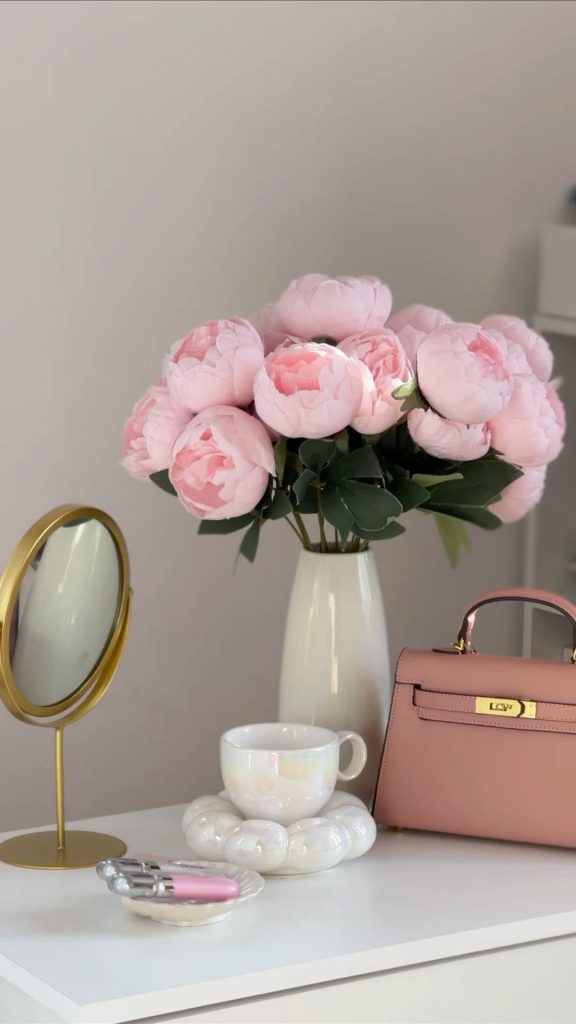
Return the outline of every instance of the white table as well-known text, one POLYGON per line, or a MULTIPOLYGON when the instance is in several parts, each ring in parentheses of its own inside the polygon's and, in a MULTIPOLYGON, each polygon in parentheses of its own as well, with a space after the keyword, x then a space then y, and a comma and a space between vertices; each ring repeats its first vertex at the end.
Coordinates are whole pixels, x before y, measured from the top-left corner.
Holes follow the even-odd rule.
MULTIPOLYGON (((64 872, 23 871, 0 864, 0 989, 0 1020, 5 1024, 62 1020, 108 1024, 163 1015, 174 1021, 485 1021, 576 1021, 576 996, 573 983, 576 939, 557 939, 576 932, 576 854, 566 851, 410 833, 384 833, 368 856, 320 875, 269 879, 262 895, 233 914, 226 922, 199 929, 173 929, 129 916, 91 870, 64 872)), ((187 852, 179 827, 182 808, 167 808, 98 819, 81 825, 122 835, 133 851, 147 850, 184 856, 187 852)))

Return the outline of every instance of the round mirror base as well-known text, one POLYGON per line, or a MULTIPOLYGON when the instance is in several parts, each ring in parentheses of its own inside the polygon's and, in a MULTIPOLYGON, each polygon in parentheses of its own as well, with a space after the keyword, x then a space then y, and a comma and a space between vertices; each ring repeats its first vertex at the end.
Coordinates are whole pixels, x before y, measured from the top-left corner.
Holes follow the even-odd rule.
POLYGON ((88 831, 66 830, 65 849, 59 850, 57 846, 57 835, 55 831, 45 831, 22 834, 7 840, 0 844, 0 861, 15 866, 35 869, 69 869, 95 866, 102 859, 122 857, 128 848, 123 841, 111 835, 88 831))

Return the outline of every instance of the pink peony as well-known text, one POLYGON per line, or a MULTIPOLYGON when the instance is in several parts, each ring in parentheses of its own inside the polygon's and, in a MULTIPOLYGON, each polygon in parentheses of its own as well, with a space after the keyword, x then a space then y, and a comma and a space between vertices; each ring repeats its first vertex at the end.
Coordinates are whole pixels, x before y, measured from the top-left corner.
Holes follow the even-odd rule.
POLYGON ((504 523, 512 523, 522 518, 537 505, 541 498, 543 493, 546 475, 546 466, 524 468, 522 476, 515 480, 504 489, 499 499, 488 508, 492 512, 504 523))
POLYGON ((531 376, 515 378, 512 398, 506 408, 490 422, 493 446, 507 461, 520 466, 541 466, 554 460, 562 450, 565 427, 565 411, 562 403, 553 387, 531 376))
POLYGON ((169 476, 180 500, 187 510, 201 519, 218 520, 236 517, 252 511, 266 491, 270 474, 274 472, 273 446, 263 425, 256 418, 237 408, 222 406, 216 406, 201 413, 185 428, 173 448, 169 468, 169 476))
POLYGON ((397 335, 405 351, 408 358, 413 366, 417 367, 417 356, 418 350, 427 335, 423 332, 409 325, 405 325, 404 327, 400 328, 397 335))
POLYGON ((265 353, 267 354, 274 350, 287 339, 288 336, 282 325, 276 305, 270 302, 258 310, 249 317, 250 322, 258 332, 264 344, 265 353))
POLYGON ((351 423, 353 428, 363 434, 377 434, 396 423, 402 414, 403 398, 395 398, 394 393, 400 386, 411 384, 414 378, 412 367, 398 338, 390 329, 383 328, 378 331, 355 335, 342 341, 338 347, 343 352, 364 367, 363 376, 364 391, 359 408, 351 423))
POLYGON ((124 456, 121 463, 128 472, 137 477, 146 478, 153 473, 167 468, 172 445, 191 418, 191 413, 173 402, 165 385, 160 382, 151 386, 135 404, 133 410, 124 427, 122 437, 122 445, 124 456))
POLYGON ((505 352, 495 339, 476 325, 467 323, 448 323, 435 328, 425 339, 419 348, 417 361, 419 386, 426 399, 435 410, 446 418, 469 424, 481 424, 491 419, 503 410, 510 398, 512 386, 511 375, 506 364, 505 352))
POLYGON ((489 330, 497 330, 510 341, 521 346, 524 351, 529 365, 533 373, 541 380, 545 382, 549 381, 552 373, 553 363, 553 355, 548 343, 544 338, 528 327, 525 321, 520 318, 509 315, 491 315, 482 321, 481 326, 489 330))
POLYGON ((175 401, 194 412, 198 412, 217 404, 247 406, 253 398, 253 380, 264 360, 264 347, 258 332, 248 321, 238 318, 205 321, 190 332, 185 338, 174 345, 164 364, 164 375, 170 393, 175 401))
POLYGON ((386 327, 397 334, 413 366, 416 366, 416 360, 417 352, 426 335, 438 326, 453 322, 451 318, 444 311, 421 304, 414 304, 397 311, 387 322, 386 327))
POLYGON ((490 447, 491 437, 487 424, 468 425, 443 418, 433 411, 419 408, 411 411, 408 416, 408 429, 412 438, 423 450, 437 458, 460 461, 467 461, 479 458, 486 454, 490 447))
POLYGON ((290 341, 267 356, 254 384, 255 407, 258 415, 269 427, 288 437, 321 438, 337 432, 350 424, 359 407, 363 389, 361 370, 357 364, 338 349, 328 344, 290 341))
POLYGON ((321 274, 309 274, 292 281, 277 303, 277 312, 281 322, 289 333, 305 339, 327 337, 340 342, 353 334, 380 329, 388 318, 391 306, 390 289, 375 277, 340 277, 333 279, 321 274))
POLYGON ((408 326, 424 334, 428 334, 438 326, 453 322, 451 317, 443 311, 423 304, 413 304, 399 310, 391 316, 386 324, 387 328, 398 334, 404 327, 408 326))
POLYGON ((499 344, 504 354, 506 365, 509 371, 513 376, 522 375, 533 375, 524 348, 517 343, 512 341, 495 328, 490 328, 484 327, 483 330, 499 344))

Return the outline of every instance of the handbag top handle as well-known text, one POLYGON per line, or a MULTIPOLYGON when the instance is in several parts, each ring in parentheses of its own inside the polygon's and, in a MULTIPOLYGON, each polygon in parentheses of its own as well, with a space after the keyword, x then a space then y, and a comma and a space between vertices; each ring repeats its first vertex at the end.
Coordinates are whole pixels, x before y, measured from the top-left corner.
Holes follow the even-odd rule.
POLYGON ((548 591, 525 587, 516 587, 491 591, 481 595, 466 608, 457 639, 452 645, 462 654, 475 653, 471 643, 471 637, 477 611, 484 605, 506 601, 526 602, 550 607, 564 614, 571 624, 572 628, 572 651, 571 662, 576 664, 576 605, 563 597, 548 591))

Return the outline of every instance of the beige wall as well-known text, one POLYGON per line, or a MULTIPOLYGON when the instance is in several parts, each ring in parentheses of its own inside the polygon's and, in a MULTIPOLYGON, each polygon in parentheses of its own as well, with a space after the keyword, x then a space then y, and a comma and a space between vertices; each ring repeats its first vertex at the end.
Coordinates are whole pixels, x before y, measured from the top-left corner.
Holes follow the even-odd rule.
MULTIPOLYGON (((576 4, 569 2, 187 2, 49 2, 0 4, 0 96, 2 107, 0 302, 2 507, 0 561, 29 523, 50 506, 74 498, 105 507, 125 530, 133 562, 134 616, 128 648, 116 681, 103 703, 67 736, 70 816, 187 800, 215 785, 218 736, 225 726, 274 715, 282 626, 296 554, 292 536, 282 523, 269 529, 256 565, 232 571, 236 541, 196 538, 194 521, 169 497, 131 481, 117 468, 119 432, 132 401, 157 374, 161 354, 169 343, 202 317, 248 312, 305 271, 378 274, 390 283, 400 304, 416 299, 444 306, 462 319, 500 310, 529 312, 534 294, 536 232, 541 222, 554 216, 576 172, 576 4)), ((522 530, 474 536, 474 549, 455 574, 448 568, 431 524, 416 517, 406 537, 377 548, 394 652, 405 643, 427 644, 449 640, 465 597, 485 588, 519 580, 522 530)), ((50 736, 0 714, 0 829, 51 820, 50 736)), ((490 613, 488 643, 512 648, 518 630, 490 613)))

